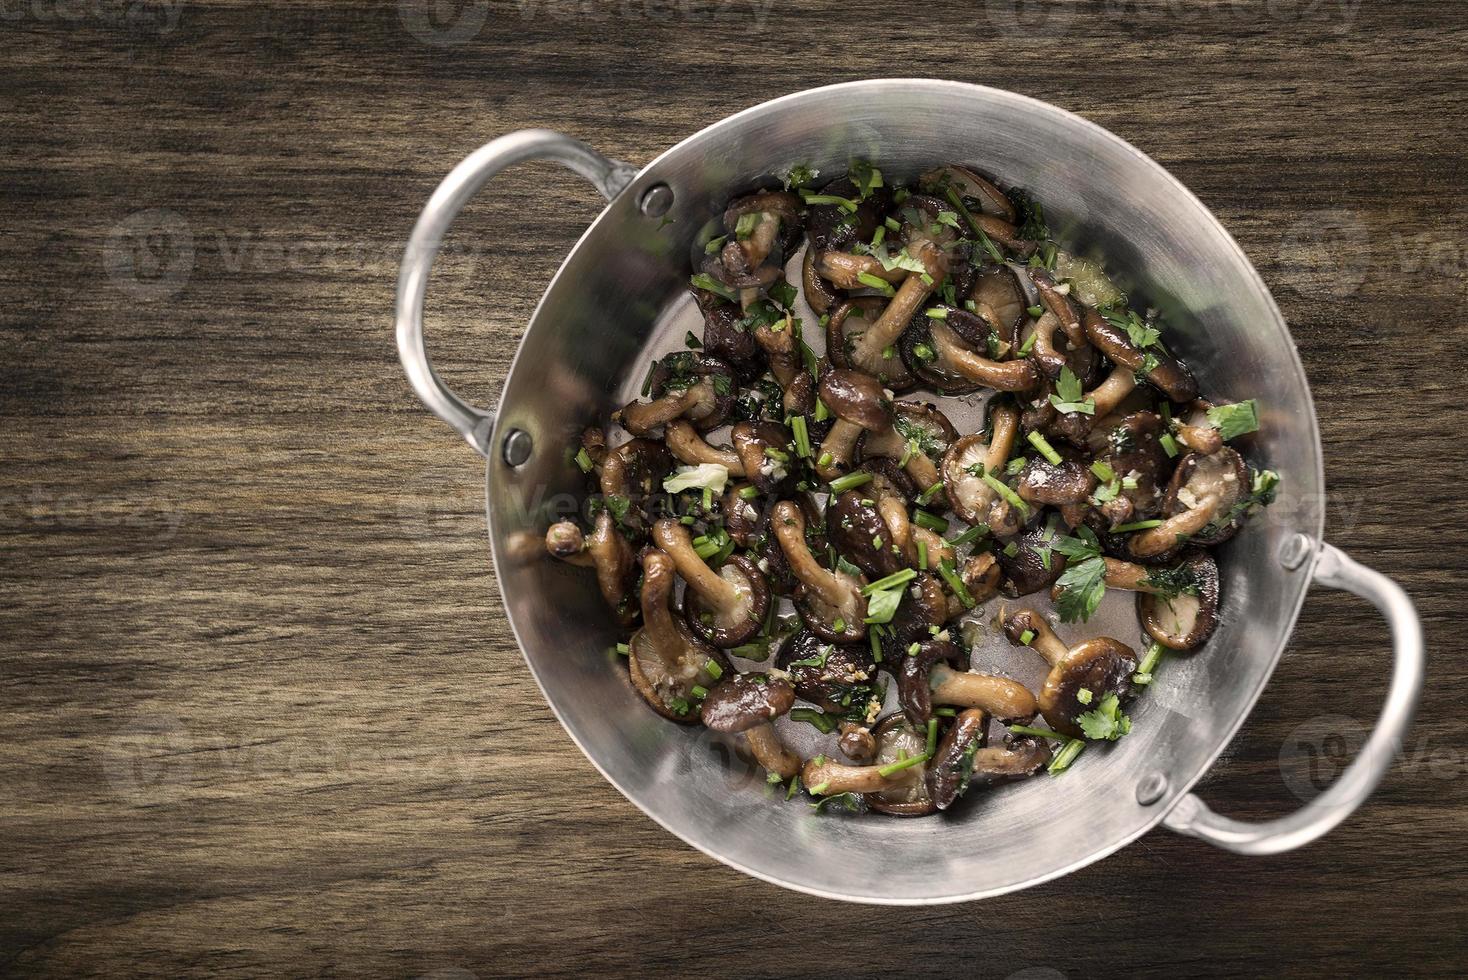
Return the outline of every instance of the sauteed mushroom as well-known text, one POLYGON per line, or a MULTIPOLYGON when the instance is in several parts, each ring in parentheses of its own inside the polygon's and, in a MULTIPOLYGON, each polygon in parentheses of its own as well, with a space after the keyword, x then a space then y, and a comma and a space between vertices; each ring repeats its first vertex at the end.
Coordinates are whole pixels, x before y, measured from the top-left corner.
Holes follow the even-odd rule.
POLYGON ((1040 711, 1049 725, 1058 732, 1077 739, 1085 736, 1076 719, 1088 710, 1087 705, 1097 703, 1108 694, 1124 695, 1138 662, 1135 652, 1127 645, 1108 637, 1097 637, 1067 648, 1041 616, 1032 610, 1021 609, 1009 614, 1003 621, 1003 628, 1010 642, 1017 646, 1030 646, 1044 657, 1052 666, 1038 700, 1040 711))
POLYGON ((959 713, 939 744, 932 759, 927 763, 924 773, 925 788, 936 810, 944 811, 968 790, 974 771, 974 758, 986 742, 987 717, 979 709, 970 709, 959 713))
POLYGON ((1126 330, 1105 318, 1097 311, 1088 309, 1083 320, 1085 337, 1114 363, 1133 372, 1142 374, 1175 402, 1190 402, 1198 396, 1197 384, 1190 371, 1157 342, 1143 350, 1133 343, 1126 330))
POLYGON ((739 454, 729 448, 713 446, 703 439, 692 425, 680 419, 668 422, 665 428, 665 443, 672 456, 682 463, 692 466, 712 464, 721 466, 733 477, 742 477, 746 475, 743 461, 739 454))
POLYGON ((1181 461, 1173 475, 1163 505, 1164 521, 1159 526, 1140 531, 1131 537, 1128 548, 1136 557, 1156 559, 1171 553, 1185 543, 1215 545, 1232 537, 1240 525, 1242 515, 1235 513, 1235 508, 1247 492, 1250 482, 1247 468, 1238 453, 1226 447, 1211 455, 1190 454, 1181 461))
POLYGON ((905 401, 893 404, 893 423, 888 429, 868 429, 861 439, 860 452, 864 459, 883 457, 897 462, 916 485, 928 491, 942 479, 937 465, 958 434, 945 415, 934 406, 905 401))
POLYGON ((1027 530, 997 553, 997 559, 1003 575, 1002 593, 1007 597, 1017 598, 1050 588, 1067 568, 1067 557, 1051 548, 1054 535, 1048 527, 1036 526, 1027 530))
POLYGON ((854 710, 865 717, 870 702, 878 695, 877 667, 868 644, 835 644, 808 630, 801 630, 784 642, 777 657, 776 666, 789 674, 796 694, 801 698, 835 714, 845 714, 854 710))
POLYGON ((889 430, 893 420, 890 400, 876 379, 860 371, 839 368, 824 372, 819 383, 820 399, 837 418, 821 447, 816 470, 826 480, 835 479, 849 467, 854 458, 857 441, 866 430, 889 430))
POLYGON ((824 757, 818 757, 807 762, 801 773, 802 782, 814 796, 832 796, 847 793, 860 794, 874 810, 896 815, 919 816, 935 811, 935 803, 926 786, 922 766, 926 759, 926 734, 911 726, 901 714, 893 714, 879 721, 873 733, 878 748, 870 765, 859 766, 845 765, 824 757))
POLYGON ((772 528, 792 572, 800 582, 796 597, 796 603, 807 626, 825 639, 835 642, 854 642, 865 638, 865 601, 860 591, 866 583, 863 577, 825 568, 812 555, 805 539, 805 520, 800 508, 792 502, 784 501, 777 505, 772 516, 772 528))
POLYGON ((771 723, 773 719, 788 712, 794 703, 794 692, 789 683, 760 674, 726 674, 709 692, 702 702, 701 718, 705 726, 714 731, 743 734, 750 749, 761 766, 784 781, 800 773, 801 760, 784 745, 771 723))
POLYGON ((1029 721, 1038 711, 1034 695, 1021 684, 1003 677, 953 669, 949 665, 963 660, 963 651, 949 639, 935 639, 921 644, 902 659, 898 669, 899 699, 908 718, 916 724, 927 723, 933 704, 979 708, 1003 721, 1029 721))
POLYGON ((742 322, 743 318, 739 307, 706 290, 694 290, 704 321, 702 349, 708 355, 718 359, 732 367, 740 379, 747 381, 757 377, 763 370, 760 355, 760 349, 753 332, 742 322))
POLYGON ((714 357, 691 351, 680 351, 665 357, 654 369, 651 380, 652 401, 631 403, 613 415, 629 432, 645 437, 675 418, 687 418, 702 432, 707 432, 726 422, 733 405, 734 375, 728 365, 714 357))
POLYGON ((892 345, 882 348, 873 356, 857 356, 863 346, 861 342, 867 331, 875 326, 885 306, 880 298, 860 296, 839 304, 831 313, 826 327, 826 345, 827 355, 833 364, 839 367, 859 370, 876 377, 881 384, 894 392, 906 391, 913 387, 917 380, 892 345))
POLYGON ((672 558, 687 587, 684 598, 685 614, 690 626, 704 641, 725 649, 742 644, 760 630, 768 611, 770 598, 765 579, 753 562, 745 557, 736 555, 727 559, 717 572, 710 568, 696 551, 687 528, 676 519, 665 518, 654 524, 652 536, 658 548, 672 558))
POLYGON ((655 549, 647 549, 642 555, 643 583, 640 599, 643 625, 632 637, 628 645, 629 676, 638 693, 658 714, 681 723, 695 723, 698 719, 695 688, 707 689, 723 673, 732 673, 733 668, 723 652, 700 641, 670 609, 675 578, 673 558, 655 549))
POLYGON ((591 567, 595 570, 599 589, 608 606, 617 614, 619 622, 626 627, 636 620, 637 602, 631 601, 636 577, 636 565, 630 545, 618 530, 610 511, 602 510, 596 517, 593 533, 587 539, 573 522, 565 521, 551 525, 546 534, 546 548, 552 555, 568 563, 591 567))
POLYGON ((997 404, 990 413, 988 439, 979 434, 965 436, 950 445, 943 458, 942 475, 948 503, 959 517, 971 526, 985 525, 995 537, 1013 535, 1025 521, 1024 507, 1016 508, 995 487, 1013 450, 1019 419, 1019 413, 1009 404, 997 404))
POLYGON ((756 422, 744 421, 732 426, 731 435, 735 450, 741 464, 742 474, 750 480, 762 494, 775 494, 787 482, 790 475, 789 462, 794 451, 790 432, 782 424, 766 421, 756 422))

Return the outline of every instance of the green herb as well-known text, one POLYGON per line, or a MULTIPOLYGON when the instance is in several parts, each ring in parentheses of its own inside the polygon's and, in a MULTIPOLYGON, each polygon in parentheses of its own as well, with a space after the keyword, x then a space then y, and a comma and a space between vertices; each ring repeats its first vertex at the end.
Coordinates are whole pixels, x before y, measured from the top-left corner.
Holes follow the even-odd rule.
POLYGON ((1218 406, 1208 409, 1206 414, 1209 423, 1219 430, 1222 438, 1227 441, 1242 435, 1257 431, 1259 427, 1256 400, 1251 399, 1241 402, 1218 406))
POLYGON ((859 206, 858 202, 837 195, 817 194, 801 189, 800 196, 807 205, 834 205, 849 213, 855 213, 859 206))
POLYGON ((808 723, 824 734, 830 734, 837 726, 839 720, 818 710, 807 708, 795 708, 789 712, 789 717, 794 721, 808 723))
POLYGON ((630 649, 628 644, 619 642, 615 646, 615 650, 618 655, 625 656, 630 656, 630 649))
POLYGON ((1159 519, 1152 519, 1128 523, 1111 528, 1113 533, 1124 533, 1150 529, 1161 525, 1163 521, 1159 519))
POLYGON ((737 297, 734 290, 715 279, 707 273, 699 273, 690 278, 691 284, 695 287, 715 294, 729 301, 734 301, 737 297))
POLYGON ((785 190, 797 190, 814 182, 821 172, 802 163, 794 165, 782 174, 777 174, 782 180, 785 190))
POLYGON ((707 697, 708 690, 700 685, 695 685, 691 687, 690 692, 695 699, 701 700, 707 697))
POLYGON ((616 494, 608 494, 605 498, 605 505, 617 522, 622 522, 630 509, 631 503, 629 498, 616 494))
POLYGON ((762 219, 758 212, 747 212, 738 217, 734 233, 737 239, 741 241, 746 240, 750 237, 762 219))
POLYGON ((1121 712, 1118 697, 1115 693, 1105 695, 1097 707, 1078 716, 1076 720, 1089 740, 1116 740, 1129 733, 1131 729, 1130 717, 1121 712))
POLYGON ((984 231, 975 225, 977 235, 979 244, 982 248, 995 263, 1002 264, 1005 260, 1003 254, 984 231))
POLYGON ((861 199, 866 200, 876 189, 884 186, 882 174, 880 170, 865 161, 856 160, 851 163, 848 176, 859 191, 861 199))
POLYGON ((1176 457, 1179 453, 1179 447, 1173 436, 1169 433, 1165 433, 1157 440, 1169 457, 1176 457))
POLYGON ((1063 735, 1051 729, 1044 729, 1021 725, 1010 725, 1007 729, 1011 732, 1022 735, 1027 735, 1057 740, 1067 740, 1068 736, 1063 735))
POLYGON ((1082 704, 1089 705, 1093 699, 1093 692, 1087 688, 1082 688, 1077 691, 1077 701, 1082 704))
POLYGON ((1071 739, 1054 757, 1047 769, 1050 774, 1057 775, 1067 770, 1084 748, 1086 743, 1080 739, 1071 739))
POLYGON ((823 421, 829 418, 831 414, 824 402, 817 398, 814 414, 814 419, 818 422, 823 421))
POLYGON ((829 657, 834 651, 834 645, 827 644, 822 646, 816 654, 803 659, 790 661, 788 667, 803 667, 823 668, 829 657))
POLYGON ((666 705, 676 714, 680 716, 687 715, 691 707, 688 701, 680 697, 673 696, 667 699, 666 705))
POLYGON ((956 572, 953 562, 946 559, 940 562, 939 569, 940 575, 953 593, 965 608, 973 608, 977 602, 968 591, 962 579, 956 572))
MULTIPOLYGON (((796 288, 786 280, 780 279, 771 285, 767 291, 769 296, 781 307, 786 310, 791 309, 798 294, 796 288)), ((795 334, 800 335, 797 329, 795 334)))
POLYGON ((1110 482, 1116 479, 1115 471, 1108 464, 1099 460, 1092 463, 1090 467, 1091 472, 1099 479, 1104 482, 1110 482))
POLYGON ((921 493, 916 500, 920 506, 925 506, 931 502, 944 488, 944 481, 940 479, 921 493))
POLYGON ((872 274, 865 272, 860 272, 857 277, 858 281, 864 285, 877 290, 887 297, 891 297, 895 296, 895 290, 891 283, 872 274))
POLYGON ((573 458, 578 467, 585 473, 590 473, 594 468, 593 462, 584 447, 579 449, 573 458))
POLYGON ((861 595, 869 596, 874 592, 892 589, 901 586, 917 577, 917 572, 909 568, 896 572, 866 586, 861 589, 861 595))
POLYGON ((1100 552, 1099 542, 1090 528, 1078 528, 1079 537, 1056 536, 1051 543, 1051 548, 1066 556, 1070 561, 1066 570, 1057 581, 1058 592, 1055 607, 1063 622, 1086 621, 1094 613, 1105 593, 1105 561, 1100 552))
POLYGON ((1061 465, 1063 459, 1060 455, 1038 429, 1028 433, 1027 440, 1053 465, 1061 465))
POLYGON ((1019 641, 1020 645, 1025 646, 1029 646, 1034 638, 1035 634, 1032 630, 1026 629, 1020 634, 1019 641))
POLYGON ((817 465, 823 468, 828 467, 832 464, 833 460, 831 453, 824 451, 817 461, 817 465))
MULTIPOLYGON (((905 587, 900 585, 893 589, 868 592, 864 589, 867 596, 867 614, 864 620, 865 624, 883 624, 891 622, 905 593, 905 587)), ((912 572, 911 568, 905 571, 912 572)))
POLYGON ((1022 357, 1029 355, 1036 341, 1037 333, 1031 332, 1026 338, 1018 351, 1018 355, 1022 357))
POLYGON ((757 487, 751 485, 741 488, 738 492, 738 496, 742 499, 747 501, 756 499, 759 495, 759 491, 757 487))
POLYGON ((810 442, 805 417, 797 415, 791 419, 791 428, 796 451, 799 456, 805 458, 811 458, 813 454, 810 442))
POLYGON ((955 548, 968 544, 988 533, 989 529, 987 525, 981 523, 970 527, 954 538, 947 541, 948 545, 955 548))
MULTIPOLYGON (((723 673, 722 667, 713 659, 711 658, 706 660, 703 670, 716 680, 722 677, 723 673)), ((750 658, 754 660, 759 658, 750 658)))
POLYGON ((1044 217, 1042 205, 1025 192, 1017 189, 1007 192, 1020 219, 1017 233, 1020 238, 1033 241, 1039 241, 1051 238, 1051 232, 1044 217))
POLYGON ((844 475, 830 482, 830 492, 836 494, 865 485, 873 479, 873 474, 859 471, 844 475))
POLYGON ((1161 644, 1154 641, 1149 647, 1131 680, 1134 685, 1145 686, 1152 684, 1153 674, 1163 655, 1165 649, 1161 644))
POLYGON ((925 310, 925 314, 928 318, 936 320, 946 320, 948 316, 948 309, 941 307, 933 307, 925 310))
POLYGON ((707 242, 704 249, 705 253, 710 255, 715 254, 720 251, 727 239, 727 236, 720 236, 707 242))
POLYGON ((921 651, 921 643, 914 641, 909 646, 906 651, 908 656, 915 656, 921 651))
POLYGON ((1056 394, 1050 395, 1050 401, 1059 411, 1068 413, 1075 412, 1094 416, 1095 408, 1093 399, 1083 399, 1083 388, 1078 378, 1070 368, 1067 366, 1062 368, 1060 376, 1056 383, 1056 394))
POLYGON ((885 239, 887 229, 885 225, 878 225, 873 235, 870 247, 874 249, 880 246, 885 239))
POLYGON ((885 778, 889 778, 896 773, 927 762, 929 758, 925 753, 894 762, 878 768, 879 775, 885 778))
POLYGON ((1172 569, 1158 568, 1149 568, 1143 582, 1159 595, 1170 598, 1185 594, 1197 595, 1200 589, 1200 584, 1196 573, 1192 566, 1185 564, 1172 569))
POLYGON ((917 546, 918 560, 919 568, 925 572, 928 568, 928 557, 926 540, 917 540, 917 546))
MULTIPOLYGON (((862 800, 860 796, 853 793, 848 792, 825 797, 809 805, 819 813, 828 806, 834 807, 839 806, 850 812, 859 812, 862 806, 862 800)), ((823 784, 819 787, 811 788, 810 792, 814 795, 825 789, 828 784, 823 784)))
POLYGON ((918 525, 940 534, 945 533, 949 526, 949 521, 918 508, 913 515, 913 522, 918 525))
POLYGON ((927 741, 926 743, 925 754, 928 758, 932 758, 937 748, 937 733, 938 723, 936 718, 930 718, 928 722, 927 741))
POLYGON ((1030 512, 1030 506, 1017 495, 1011 488, 991 474, 985 472, 981 477, 985 483, 1021 514, 1027 517, 1030 512))

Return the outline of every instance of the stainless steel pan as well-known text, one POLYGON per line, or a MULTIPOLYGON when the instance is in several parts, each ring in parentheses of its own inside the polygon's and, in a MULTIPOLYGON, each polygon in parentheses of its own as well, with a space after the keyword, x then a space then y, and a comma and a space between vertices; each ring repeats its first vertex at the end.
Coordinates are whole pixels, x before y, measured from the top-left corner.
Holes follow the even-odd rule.
POLYGON ((1269 854, 1298 847, 1329 831, 1363 802, 1388 769, 1411 719, 1421 683, 1424 644, 1415 611, 1402 589, 1323 542, 1322 448, 1308 383, 1280 312, 1246 257, 1209 211, 1161 166, 1111 133, 1059 108, 1008 92, 939 80, 881 80, 838 85, 794 94, 738 113, 683 141, 640 170, 551 131, 522 131, 491 141, 457 166, 434 193, 413 230, 397 290, 397 339, 407 374, 422 400, 485 457, 489 533, 507 612, 531 670, 568 733, 609 781, 656 822, 707 854, 757 877, 812 894, 872 903, 937 903, 996 895, 1045 881, 1103 857, 1160 824, 1240 854, 1269 854), (685 287, 698 234, 732 192, 799 161, 837 175, 853 156, 876 160, 886 172, 906 179, 936 162, 962 162, 1037 194, 1060 241, 1096 245, 1124 289, 1158 307, 1208 392, 1260 401, 1264 424, 1249 455, 1282 474, 1282 499, 1223 549, 1224 621, 1208 647, 1194 657, 1170 659, 1152 690, 1134 705, 1132 735, 1088 754, 1063 778, 1038 778, 966 801, 952 818, 909 821, 820 815, 802 802, 772 798, 710 735, 665 722, 646 709, 606 653, 618 638, 588 573, 544 559, 539 543, 547 523, 571 511, 583 481, 569 454, 580 429, 635 393, 651 356, 679 346, 684 328, 698 323, 685 287), (1311 582, 1354 592, 1378 606, 1392 628, 1393 660, 1386 707, 1358 758, 1327 791, 1288 817, 1252 824, 1217 814, 1190 792, 1244 721, 1282 653, 1311 582), (456 213, 497 171, 526 160, 553 160, 591 181, 610 202, 568 255, 535 312, 493 413, 463 403, 436 376, 424 346, 423 313, 431 263, 456 213))

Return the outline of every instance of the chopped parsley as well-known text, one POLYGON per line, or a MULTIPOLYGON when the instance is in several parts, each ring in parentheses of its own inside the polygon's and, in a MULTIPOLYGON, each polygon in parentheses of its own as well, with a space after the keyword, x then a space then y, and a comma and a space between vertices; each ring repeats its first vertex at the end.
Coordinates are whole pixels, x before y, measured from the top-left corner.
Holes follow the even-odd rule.
POLYGON ((1256 400, 1250 399, 1237 403, 1217 406, 1207 410, 1207 418, 1209 423, 1219 430, 1221 437, 1226 441, 1258 430, 1259 426, 1256 400))
POLYGON ((1066 413, 1080 413, 1090 415, 1095 415, 1095 404, 1093 399, 1085 398, 1081 382, 1070 368, 1067 366, 1062 368, 1060 376, 1056 383, 1056 393, 1050 396, 1051 403, 1060 411, 1066 413))
POLYGON ((1089 740, 1117 740, 1131 731, 1131 719, 1120 710, 1119 697, 1115 694, 1107 694, 1097 707, 1078 716, 1077 722, 1089 740))

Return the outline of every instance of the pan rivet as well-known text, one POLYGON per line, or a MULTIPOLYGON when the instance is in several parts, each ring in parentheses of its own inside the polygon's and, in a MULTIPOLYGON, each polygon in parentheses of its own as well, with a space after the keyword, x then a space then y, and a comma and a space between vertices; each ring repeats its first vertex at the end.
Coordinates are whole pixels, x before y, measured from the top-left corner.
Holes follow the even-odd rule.
POLYGON ((519 429, 512 429, 506 436, 502 445, 503 458, 508 465, 519 466, 527 462, 530 457, 533 446, 533 442, 529 433, 519 429))
POLYGON ((1312 550, 1312 541, 1307 535, 1296 533, 1283 543, 1279 552, 1279 561, 1286 570, 1294 570, 1301 567, 1312 550))
POLYGON ((652 217, 663 217, 670 209, 674 199, 672 189, 666 184, 660 183, 652 186, 645 191, 639 201, 639 208, 642 214, 652 217))
POLYGON ((1165 774, 1159 771, 1155 771, 1148 774, 1137 784, 1136 797, 1138 803, 1145 806, 1153 804, 1160 800, 1166 792, 1168 787, 1168 780, 1165 774))

